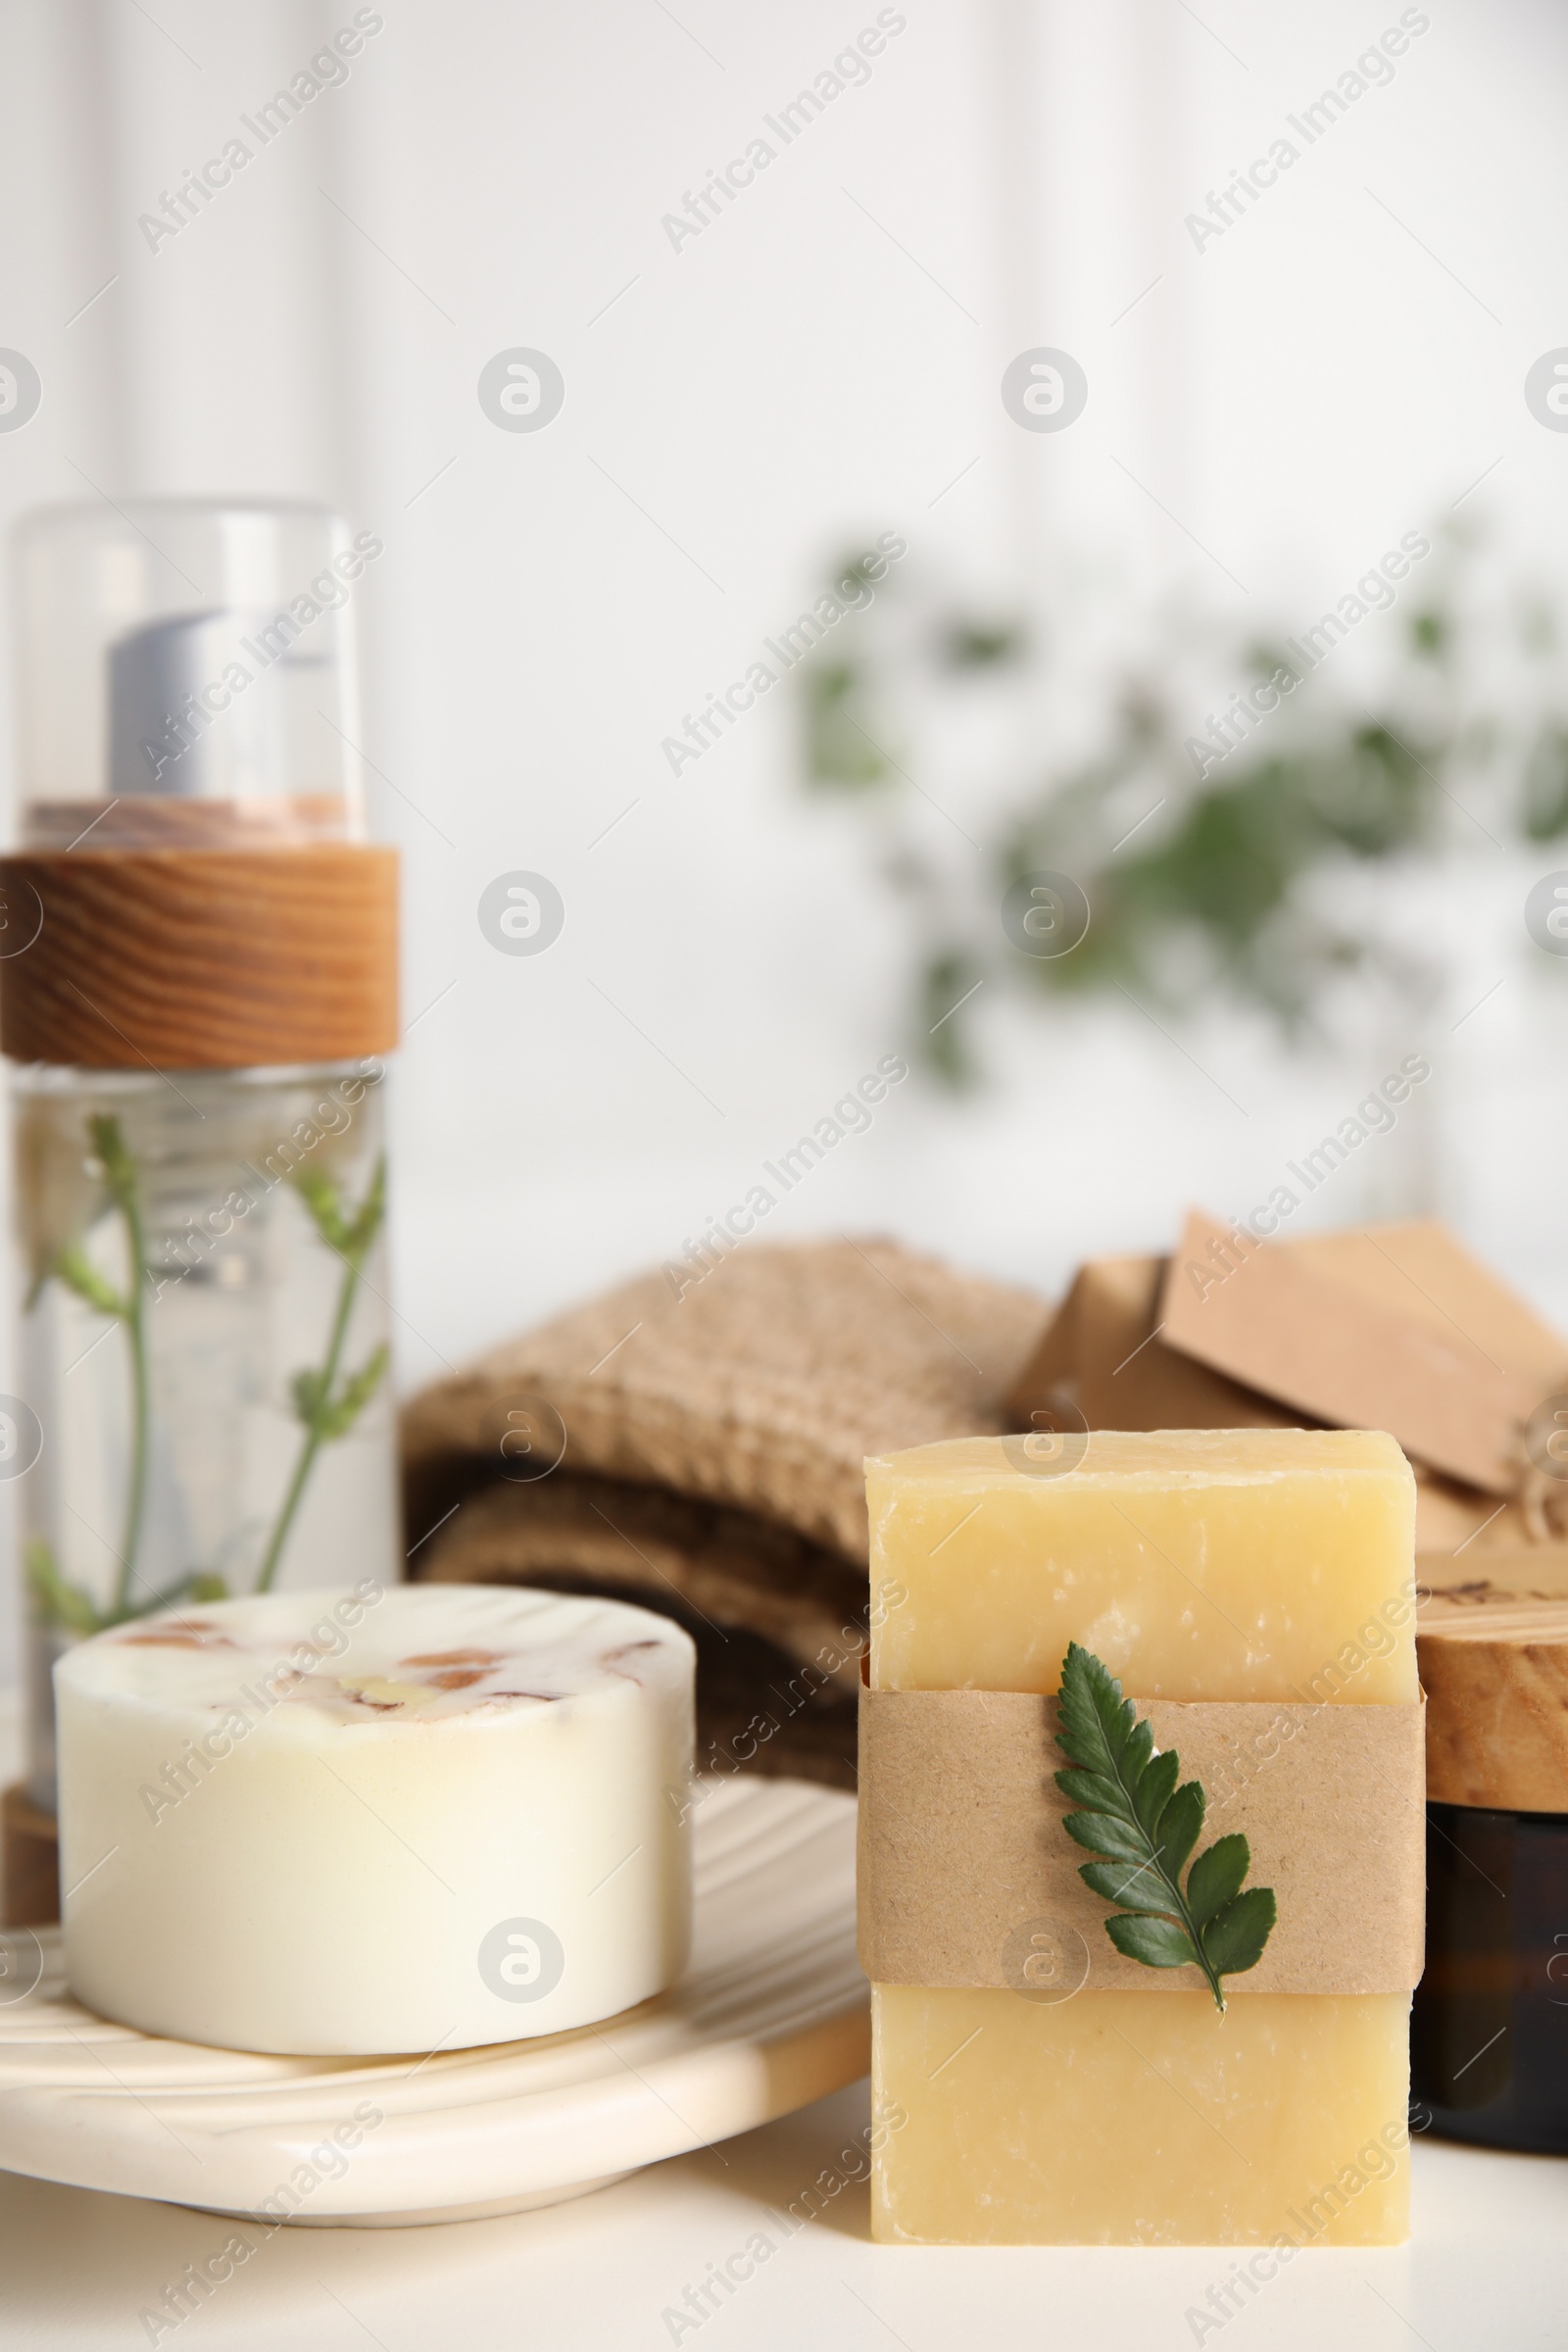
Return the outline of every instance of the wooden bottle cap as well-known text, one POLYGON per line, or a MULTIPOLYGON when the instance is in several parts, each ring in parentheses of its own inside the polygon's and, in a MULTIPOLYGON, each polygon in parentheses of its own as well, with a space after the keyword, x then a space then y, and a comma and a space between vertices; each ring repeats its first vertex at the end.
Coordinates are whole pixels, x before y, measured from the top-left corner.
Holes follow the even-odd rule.
POLYGON ((1518 1592, 1483 1582, 1435 1592, 1422 1600, 1416 1617, 1419 1675, 1427 1694, 1427 1793, 1429 1800, 1478 1808, 1568 1814, 1568 1594, 1518 1592))
POLYGON ((98 1068, 233 1068, 351 1059, 387 1052, 397 1043, 397 856, 391 849, 333 842, 261 850, 200 848, 17 853, 0 859, 0 1051, 13 1059, 98 1068))

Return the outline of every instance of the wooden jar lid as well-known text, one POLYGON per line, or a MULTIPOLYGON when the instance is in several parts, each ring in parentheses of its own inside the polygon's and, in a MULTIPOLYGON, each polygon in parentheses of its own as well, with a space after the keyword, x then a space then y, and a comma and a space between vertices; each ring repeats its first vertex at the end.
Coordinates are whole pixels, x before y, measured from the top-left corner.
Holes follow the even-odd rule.
POLYGON ((13 1059, 98 1068, 234 1068, 358 1058, 389 1051, 397 1042, 397 857, 390 849, 333 842, 273 849, 165 849, 18 853, 0 859, 0 1051, 13 1059))
POLYGON ((1471 1807, 1568 1814, 1568 1594, 1522 1593, 1483 1583, 1433 1593, 1421 1602, 1416 1620, 1419 1674, 1427 1695, 1427 1793, 1429 1800, 1471 1807))

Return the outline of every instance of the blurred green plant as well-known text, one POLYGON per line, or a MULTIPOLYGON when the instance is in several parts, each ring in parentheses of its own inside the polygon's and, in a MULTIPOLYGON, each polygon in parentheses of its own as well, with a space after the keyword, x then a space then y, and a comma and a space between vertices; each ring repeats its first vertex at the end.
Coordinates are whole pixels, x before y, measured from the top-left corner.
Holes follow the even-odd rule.
MULTIPOLYGON (((1469 635, 1456 591, 1464 547, 1450 542, 1429 580, 1411 580, 1372 706, 1333 701, 1284 644, 1207 645, 1204 664, 1251 693, 1286 670, 1295 685, 1235 744, 1198 720, 1172 674, 1191 662, 1191 627, 1172 626, 1169 653, 1128 667, 1105 697, 1093 755, 1024 782, 975 841, 952 816, 935 849, 916 737, 941 728, 944 701, 1000 674, 1021 692, 1053 682, 1053 652, 1040 653, 1020 626, 941 614, 916 631, 865 630, 854 655, 836 638, 831 661, 803 664, 798 685, 807 789, 855 803, 880 832, 883 877, 907 909, 914 938, 908 1020, 917 1055, 937 1078, 958 1087, 978 1079, 971 998, 989 980, 1040 1002, 1116 993, 1181 1015, 1220 993, 1262 1011, 1293 1041, 1317 1031, 1333 984, 1369 970, 1410 995, 1431 976, 1394 930, 1364 921, 1365 891, 1335 893, 1334 875, 1379 868, 1437 849, 1458 811, 1487 833, 1457 792, 1484 791, 1492 822, 1520 842, 1545 844, 1568 834, 1568 720, 1547 707, 1520 729, 1515 711, 1472 713, 1464 707, 1469 635), (1071 875, 1090 901, 1090 929, 1071 954, 1035 957, 1008 944, 999 910, 1011 884, 1046 869, 1071 875), (1336 919, 1335 896, 1354 898, 1363 919, 1336 919)), ((1557 653, 1548 611, 1536 606, 1515 626, 1511 643, 1546 674, 1557 653)), ((1057 673, 1075 660, 1065 639, 1054 652, 1057 673)))

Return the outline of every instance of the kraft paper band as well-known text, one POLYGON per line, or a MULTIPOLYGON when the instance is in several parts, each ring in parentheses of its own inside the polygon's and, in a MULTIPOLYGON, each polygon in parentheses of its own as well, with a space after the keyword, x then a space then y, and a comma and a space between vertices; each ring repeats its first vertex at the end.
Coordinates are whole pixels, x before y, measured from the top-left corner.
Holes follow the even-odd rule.
MULTIPOLYGON (((1077 1873, 1089 1859, 1061 1825, 1070 1806, 1052 1777, 1066 1762, 1054 1744, 1054 1700, 1021 1692, 862 1690, 859 1715, 858 1937, 860 1964, 872 1982, 939 1987, 1009 1987, 1041 2000, 1064 1998, 1077 1988, 1190 1991, 1203 1984, 1195 1968, 1152 1969, 1120 1956, 1102 1928, 1113 1907, 1087 1887, 1077 1873)), ((1409 1992, 1422 1975, 1424 1917, 1424 1704, 1193 1703, 1137 1699, 1160 1748, 1179 1750, 1182 1780, 1200 1780, 1209 1803, 1199 1850, 1234 1830, 1248 1836, 1252 1857, 1247 1884, 1274 1886, 1279 1918, 1259 1964, 1226 1983, 1230 1991, 1348 1994, 1409 1992)))

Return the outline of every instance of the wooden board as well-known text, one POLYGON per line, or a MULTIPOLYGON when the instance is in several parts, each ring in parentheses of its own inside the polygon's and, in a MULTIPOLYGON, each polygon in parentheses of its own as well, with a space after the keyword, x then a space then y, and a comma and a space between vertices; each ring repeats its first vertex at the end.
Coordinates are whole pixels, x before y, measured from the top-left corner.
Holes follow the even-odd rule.
POLYGON ((59 1917, 58 1842, 56 1818, 33 1805, 21 1784, 8 1788, 0 1797, 0 1928, 36 1927, 56 1922, 59 1917))
MULTIPOLYGON (((746 2132, 858 2081, 869 2066, 869 2000, 855 1955, 855 1800, 842 1791, 735 1775, 693 1785, 694 1935, 691 1961, 677 1986, 592 2029, 472 2049, 438 2046, 424 2057, 342 2059, 262 2055, 157 2039, 98 2018, 70 1997, 57 1931, 18 1942, 19 1979, 0 2008, 0 2169, 50 2181, 234 2214, 250 2225, 384 2227, 473 2218, 554 2204, 627 2172, 746 2132)), ((133 2337, 120 2298, 112 2316, 122 2343, 133 2337)), ((728 2159, 703 2159, 721 2180, 728 2159)))

